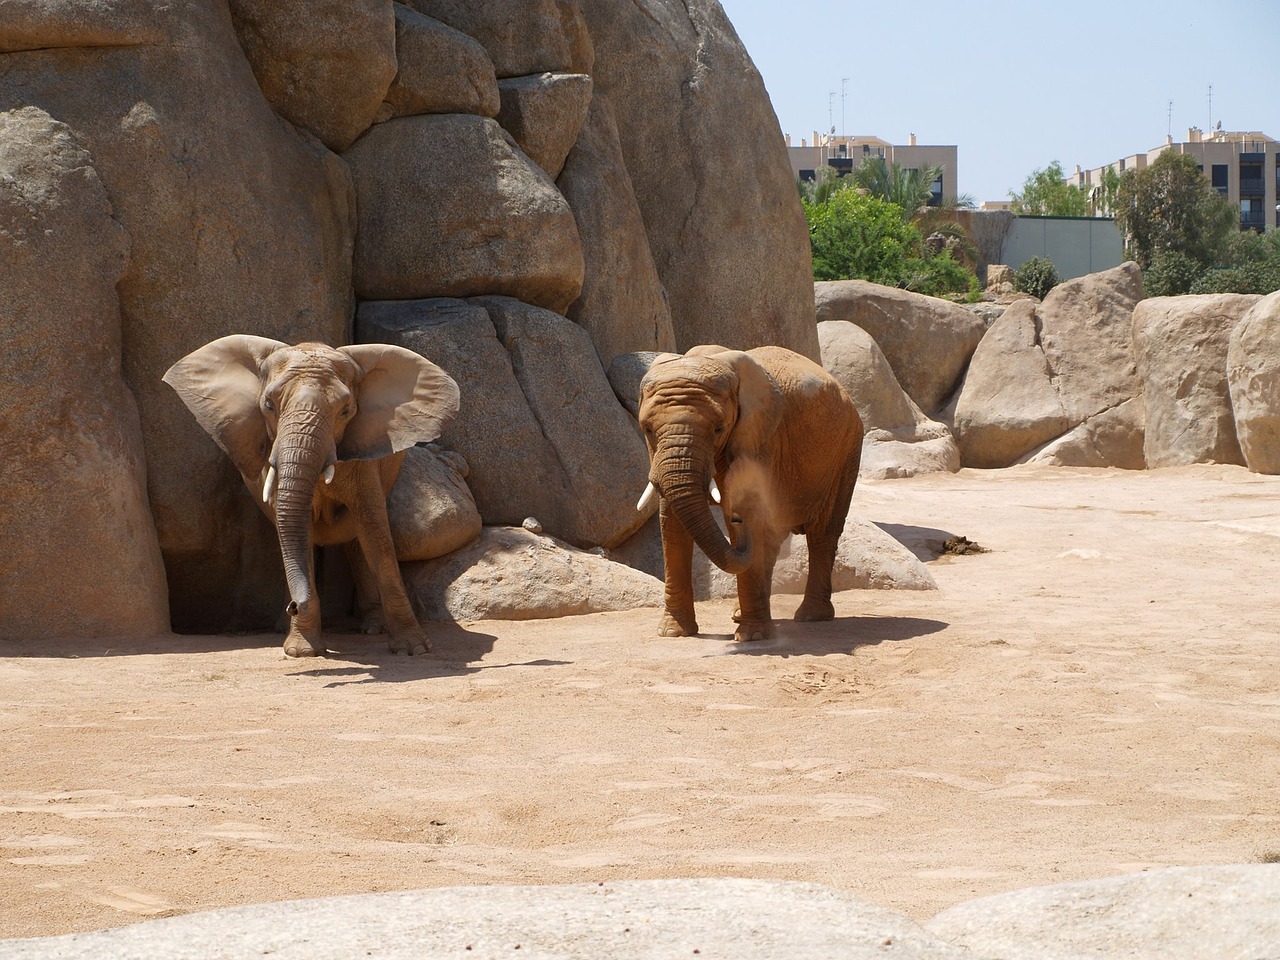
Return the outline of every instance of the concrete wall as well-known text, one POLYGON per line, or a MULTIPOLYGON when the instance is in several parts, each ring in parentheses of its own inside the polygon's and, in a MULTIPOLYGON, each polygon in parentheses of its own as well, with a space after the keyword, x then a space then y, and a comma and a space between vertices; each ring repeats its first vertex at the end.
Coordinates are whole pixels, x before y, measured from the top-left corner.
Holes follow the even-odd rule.
POLYGON ((1111 219, 1017 216, 1011 223, 1003 241, 1000 261, 1015 269, 1033 257, 1045 257, 1053 262, 1062 280, 1068 279, 1112 268, 1124 262, 1123 238, 1111 219))

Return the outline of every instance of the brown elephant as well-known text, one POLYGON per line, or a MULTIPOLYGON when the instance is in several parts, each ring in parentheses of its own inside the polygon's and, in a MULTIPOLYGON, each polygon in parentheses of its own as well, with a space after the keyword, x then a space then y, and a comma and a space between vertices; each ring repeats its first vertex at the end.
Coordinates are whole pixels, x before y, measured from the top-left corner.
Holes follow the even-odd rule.
POLYGON ((760 347, 745 352, 700 345, 684 355, 660 356, 641 381, 639 417, 650 450, 650 484, 639 504, 641 510, 655 491, 661 496, 660 518, 665 570, 665 611, 658 630, 662 636, 684 636, 698 633, 692 589, 692 547, 696 543, 716 566, 738 577, 739 607, 735 640, 767 639, 772 636, 770 597, 773 568, 782 542, 789 533, 807 535, 809 566, 804 599, 794 618, 806 622, 833 618, 831 598, 834 559, 857 477, 864 429, 855 405, 837 381, 812 360, 780 347, 760 347), (731 535, 727 540, 710 513, 710 501, 719 502, 731 535))
POLYGON ((401 578, 387 516, 386 501, 410 445, 435 439, 458 408, 459 387, 442 369, 407 349, 380 343, 333 348, 319 343, 288 344, 256 336, 232 335, 210 342, 174 364, 163 377, 239 470, 247 487, 277 528, 289 593, 290 629, 283 648, 288 656, 313 656, 321 652, 319 603, 315 587, 313 545, 346 545, 366 630, 389 628, 393 653, 426 654, 430 645, 413 612, 401 578))

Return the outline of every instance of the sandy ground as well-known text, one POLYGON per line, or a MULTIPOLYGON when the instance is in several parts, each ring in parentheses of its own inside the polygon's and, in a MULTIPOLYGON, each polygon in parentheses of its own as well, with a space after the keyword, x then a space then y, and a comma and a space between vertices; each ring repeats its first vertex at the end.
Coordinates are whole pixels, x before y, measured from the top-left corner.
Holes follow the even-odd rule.
MULTIPOLYGON (((731 643, 730 602, 700 604, 701 638, 656 639, 656 609, 541 622, 435 625, 436 658, 394 659, 376 637, 330 636, 335 653, 322 661, 286 661, 277 636, 156 638, 103 644, 40 638, 0 646, 0 937, 43 935, 122 925, 142 918, 262 901, 459 884, 588 882, 629 878, 736 876, 829 883, 920 919, 973 896, 1170 865, 1254 862, 1280 850, 1280 480, 1218 465, 1141 473, 1026 468, 860 484, 853 508, 917 546, 960 533, 992 551, 931 562, 940 591, 841 593, 832 624, 783 624, 778 641, 738 647, 731 643)), ((796 599, 778 598, 774 615, 790 616, 796 599)))

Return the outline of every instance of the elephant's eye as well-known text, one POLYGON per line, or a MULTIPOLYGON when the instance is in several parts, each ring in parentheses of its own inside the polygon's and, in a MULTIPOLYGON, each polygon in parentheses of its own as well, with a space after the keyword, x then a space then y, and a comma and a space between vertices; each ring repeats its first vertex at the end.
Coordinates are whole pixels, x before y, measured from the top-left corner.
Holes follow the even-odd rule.
POLYGON ((275 412, 275 405, 273 401, 269 398, 265 398, 263 402, 264 408, 268 411, 275 412))
POLYGON ((345 418, 351 416, 353 411, 349 403, 343 406, 342 410, 340 415, 345 418))

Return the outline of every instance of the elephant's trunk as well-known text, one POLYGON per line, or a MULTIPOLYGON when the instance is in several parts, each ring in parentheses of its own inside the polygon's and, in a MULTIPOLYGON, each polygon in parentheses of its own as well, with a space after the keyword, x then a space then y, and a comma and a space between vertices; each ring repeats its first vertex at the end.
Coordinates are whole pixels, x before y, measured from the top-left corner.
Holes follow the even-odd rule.
POLYGON ((312 504, 321 475, 332 460, 333 443, 330 430, 315 416, 281 421, 279 433, 271 454, 270 466, 276 471, 274 496, 276 525, 291 602, 288 611, 291 615, 307 614, 313 602, 311 558, 312 550, 312 504))
POLYGON ((731 575, 738 575, 748 570, 752 557, 752 545, 745 526, 737 548, 733 547, 717 525, 711 513, 708 496, 712 472, 705 461, 678 454, 664 457, 660 454, 655 460, 654 479, 671 511, 711 562, 731 575))

